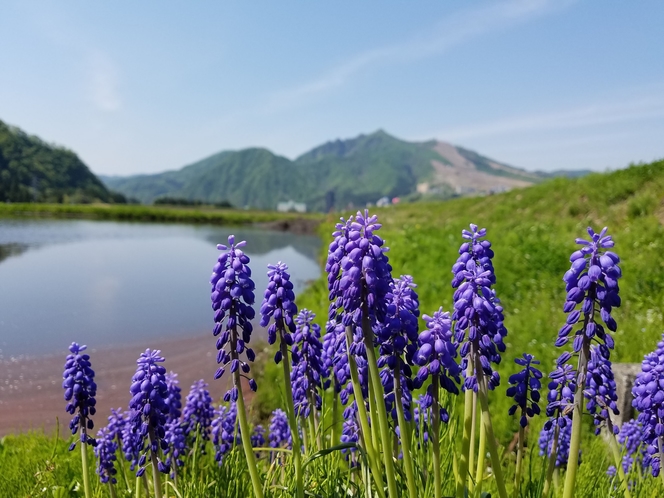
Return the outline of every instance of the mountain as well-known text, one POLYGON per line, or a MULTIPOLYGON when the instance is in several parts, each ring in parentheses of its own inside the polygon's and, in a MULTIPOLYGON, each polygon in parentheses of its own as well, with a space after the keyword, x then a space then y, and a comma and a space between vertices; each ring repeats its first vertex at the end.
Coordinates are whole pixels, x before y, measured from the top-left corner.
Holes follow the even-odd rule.
POLYGON ((0 202, 65 202, 76 203, 100 201, 105 202, 123 201, 123 197, 111 192, 107 188, 72 151, 48 144, 35 136, 30 136, 18 128, 6 124, 0 120, 0 202))
POLYGON ((239 207, 275 209, 278 202, 291 200, 306 203, 308 210, 324 211, 374 203, 383 197, 430 197, 445 198, 463 194, 499 192, 540 182, 549 175, 529 172, 492 160, 477 153, 441 141, 413 142, 402 141, 381 130, 374 133, 346 140, 331 141, 310 150, 293 161, 264 149, 251 149, 219 153, 175 171, 157 174, 126 177, 101 177, 108 187, 148 204, 160 197, 182 198, 213 203, 228 201, 239 207))

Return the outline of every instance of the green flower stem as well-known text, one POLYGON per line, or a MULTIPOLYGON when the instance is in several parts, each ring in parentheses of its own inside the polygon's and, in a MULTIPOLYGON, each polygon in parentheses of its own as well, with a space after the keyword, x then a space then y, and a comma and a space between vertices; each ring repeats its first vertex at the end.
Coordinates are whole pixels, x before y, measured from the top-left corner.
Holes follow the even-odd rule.
POLYGON ((557 451, 558 441, 560 429, 557 423, 556 424, 554 431, 551 453, 549 457, 547 472, 543 488, 542 496, 545 498, 547 497, 550 490, 555 467, 555 462, 557 458, 557 451))
POLYGON ((571 439, 570 444, 568 461, 563 494, 563 498, 573 498, 578 464, 578 457, 581 439, 582 416, 583 410, 583 390, 587 373, 587 366, 589 354, 589 346, 584 340, 584 344, 579 354, 577 377, 577 385, 574 398, 571 439))
MULTIPOLYGON (((514 491, 514 498, 518 498, 522 475, 522 469, 524 449, 525 428, 520 424, 519 427, 518 444, 516 466, 515 476, 514 491)), ((525 416, 524 410, 522 408, 522 416, 525 416)))
MULTIPOLYGON (((241 383, 240 372, 238 368, 233 374, 233 381, 234 387, 238 389, 237 410, 237 418, 239 423, 241 438, 247 464, 251 479, 255 497, 258 498, 263 498, 263 490, 261 481, 256 464, 255 456, 250 439, 251 435, 246 413, 241 383)), ((236 351, 236 341, 232 338, 237 337, 237 333, 235 332, 231 335, 232 339, 232 346, 231 355, 232 359, 238 359, 238 354, 236 351)))
MULTIPOLYGON (((369 425, 365 404, 362 396, 362 392, 358 373, 357 364, 353 355, 348 354, 349 366, 354 395, 358 411, 358 417, 360 422, 362 437, 369 462, 372 474, 376 483, 376 490, 381 498, 385 498, 383 486, 383 478, 381 470, 378 464, 377 457, 374 447, 371 441, 371 431, 369 425)), ((346 344, 348 352, 353 339, 351 327, 346 327, 346 344)))
MULTIPOLYGON (((368 318, 368 311, 365 304, 363 312, 363 336, 370 378, 371 380, 370 387, 376 401, 376 407, 377 411, 376 416, 380 430, 381 439, 387 445, 390 440, 390 433, 384 399, 385 398, 377 364, 374 346, 374 336, 368 318)), ((391 498, 398 498, 399 495, 397 490, 393 458, 389 451, 383 451, 383 459, 385 467, 385 472, 388 488, 388 493, 391 498)), ((399 399, 394 401, 398 403, 399 399)))
POLYGON ((116 489, 115 491, 115 486, 110 481, 108 482, 109 488, 109 493, 111 498, 117 498, 116 489))
POLYGON ((502 473, 501 461, 492 427, 488 404, 488 400, 486 380, 477 354, 475 358, 476 364, 476 369, 478 381, 478 396, 480 401, 482 420, 485 427, 487 441, 491 458, 493 471, 500 498, 508 498, 502 473))
MULTIPOLYGON (((471 433, 470 438, 471 444, 469 449, 468 470, 470 476, 475 465, 475 452, 476 448, 475 443, 476 439, 477 417, 477 394, 473 391, 472 419, 471 433)), ((471 478, 468 482, 469 495, 473 492, 475 484, 471 478)))
POLYGON ((139 482, 142 479, 138 477, 136 477, 135 490, 135 498, 141 498, 142 493, 141 492, 141 486, 139 482))
POLYGON ((475 494, 476 498, 481 496, 483 480, 484 480, 484 473, 486 450, 486 430, 484 424, 480 422, 479 447, 477 458, 477 463, 475 483, 475 494))
MULTIPOLYGON (((434 375, 432 379, 432 396, 433 400, 432 407, 432 431, 431 435, 433 451, 434 492, 434 498, 442 498, 442 492, 441 468, 440 453, 440 420, 439 397, 439 379, 437 375, 434 375)), ((424 420, 423 415, 421 415, 421 420, 424 420)))
MULTIPOLYGON (((376 453, 380 453, 382 450, 381 437, 379 433, 379 426, 376 415, 377 411, 376 406, 376 402, 372 385, 372 379, 368 378, 368 390, 369 412, 371 414, 370 423, 372 443, 376 453)), ((386 441, 386 452, 390 445, 388 440, 386 441)))
POLYGON ((86 498, 90 498, 91 494, 90 493, 89 470, 88 466, 87 441, 87 435, 86 430, 87 422, 87 418, 81 415, 80 424, 80 433, 81 435, 79 444, 81 449, 82 466, 83 476, 84 493, 86 498))
MULTIPOLYGON (((304 498, 304 484, 302 463, 301 454, 301 446, 297 422, 295 414, 290 371, 290 361, 287 346, 283 338, 280 341, 280 345, 282 357, 281 362, 283 366, 284 378, 284 383, 286 395, 286 409, 292 436, 293 445, 293 460, 295 469, 297 494, 298 498, 304 498)), ((250 438, 248 447, 251 447, 250 438)), ((303 437, 305 434, 306 430, 303 430, 303 437)), ((244 431, 244 427, 241 427, 241 431, 244 431)), ((249 433, 247 428, 247 435, 249 433)))
POLYGON ((625 498, 631 498, 631 493, 629 489, 628 483, 622 464, 622 458, 616 437, 613 431, 613 425, 609 419, 607 422, 607 430, 609 437, 609 445, 613 455, 616 468, 619 476, 622 482, 622 485, 625 498))
MULTIPOLYGON (((332 392, 333 396, 332 407, 332 417, 331 434, 330 447, 336 446, 338 439, 338 434, 337 436, 339 419, 338 406, 338 398, 335 387, 333 382, 332 392)), ((334 375, 333 373, 330 375, 334 375)))
POLYGON ((143 485, 144 491, 145 489, 146 498, 149 498, 150 494, 149 487, 148 478, 147 480, 147 476, 145 473, 141 476, 141 480, 143 485))
MULTIPOLYGON (((471 437, 473 421, 472 416, 473 390, 466 389, 465 393, 464 414, 462 449, 459 467, 459 472, 456 489, 456 494, 457 498, 464 498, 466 491, 466 484, 469 471, 469 456, 471 444, 473 446, 475 441, 471 442, 471 437)), ((467 378, 473 375, 473 369, 474 345, 471 344, 469 355, 469 359, 466 374, 467 378)))
POLYGON ((157 498, 162 498, 162 490, 160 474, 158 467, 157 455, 155 451, 152 451, 152 447, 156 445, 154 429, 150 426, 149 433, 149 439, 151 448, 150 453, 151 464, 153 476, 153 485, 155 496, 157 498))
POLYGON ((394 372, 394 393, 398 424, 399 424, 403 458, 406 474, 409 498, 418 498, 417 491, 417 487, 414 474, 412 457, 411 452, 411 433, 410 428, 406 422, 404 412, 404 408, 401 399, 401 380, 400 359, 397 357, 397 363, 394 372))

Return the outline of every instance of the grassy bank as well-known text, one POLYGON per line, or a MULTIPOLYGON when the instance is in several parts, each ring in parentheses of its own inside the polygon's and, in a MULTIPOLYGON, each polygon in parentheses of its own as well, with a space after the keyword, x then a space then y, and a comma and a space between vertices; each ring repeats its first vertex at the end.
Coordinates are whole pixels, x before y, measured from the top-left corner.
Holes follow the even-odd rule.
POLYGON ((262 211, 208 208, 203 207, 148 206, 140 205, 78 204, 0 203, 0 217, 37 217, 60 218, 81 218, 86 219, 155 222, 206 223, 210 224, 237 225, 254 223, 289 222, 298 222, 303 220, 311 225, 323 218, 318 214, 282 213, 274 211, 262 211))

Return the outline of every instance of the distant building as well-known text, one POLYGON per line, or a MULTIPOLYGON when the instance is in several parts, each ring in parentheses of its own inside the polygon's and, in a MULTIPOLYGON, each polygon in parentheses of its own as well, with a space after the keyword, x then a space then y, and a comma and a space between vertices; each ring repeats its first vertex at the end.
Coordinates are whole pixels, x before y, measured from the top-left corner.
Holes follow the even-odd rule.
POLYGON ((384 207, 390 205, 391 203, 390 199, 386 196, 384 196, 377 201, 376 204, 377 207, 384 207))
POLYGON ((279 202, 277 205, 277 211, 282 212, 290 212, 292 211, 302 213, 306 212, 306 203, 298 203, 290 200, 286 202, 279 202))

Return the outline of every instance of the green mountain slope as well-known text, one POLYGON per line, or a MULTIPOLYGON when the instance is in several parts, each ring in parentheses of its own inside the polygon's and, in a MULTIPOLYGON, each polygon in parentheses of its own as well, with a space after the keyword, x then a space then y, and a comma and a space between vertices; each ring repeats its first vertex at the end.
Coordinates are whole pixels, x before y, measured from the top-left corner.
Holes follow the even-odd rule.
POLYGON ((122 196, 113 195, 106 187, 72 151, 45 143, 37 137, 29 135, 17 128, 0 121, 0 202, 91 202, 95 201, 110 202, 122 200, 122 196))
POLYGON ((544 176, 502 164, 473 152, 440 142, 409 142, 397 139, 381 130, 369 135, 361 135, 353 139, 332 141, 315 148, 292 161, 263 149, 251 149, 235 152, 222 152, 179 170, 153 175, 143 175, 128 177, 102 177, 109 187, 148 204, 160 197, 170 197, 209 202, 229 201, 237 206, 275 209, 277 202, 290 200, 306 203, 309 211, 324 211, 374 203, 382 197, 396 197, 416 195, 435 197, 447 197, 462 193, 488 193, 532 184, 541 180, 544 176))
MULTIPOLYGON (((452 310, 451 268, 458 255, 462 229, 473 223, 488 229, 487 237, 495 252, 496 290, 505 310, 507 337, 507 351, 499 369, 504 383, 515 368, 513 359, 525 352, 535 354, 542 362, 543 370, 549 372, 561 350, 553 345, 559 329, 565 322, 566 316, 562 310, 566 295, 562 276, 569 267, 569 256, 576 249, 575 238, 587 236, 586 227, 591 226, 597 231, 606 225, 615 241, 615 251, 622 259, 623 278, 619 281, 623 305, 612 312, 618 324, 612 361, 620 362, 640 362, 644 354, 653 350, 664 329, 664 159, 651 164, 635 166, 609 174, 592 174, 580 179, 559 178, 531 187, 492 196, 456 199, 443 202, 417 203, 373 210, 383 227, 380 232, 390 250, 388 254, 395 276, 411 274, 418 286, 422 313, 431 314, 441 306, 446 310, 452 310)), ((323 277, 298 298, 298 306, 314 310, 321 320, 327 315, 327 281, 323 277)), ((336 216, 320 227, 325 247, 330 240, 336 216)), ((516 421, 506 417, 498 417, 501 432, 517 431, 516 421)), ((496 401, 507 412, 507 397, 495 396, 496 401)))

